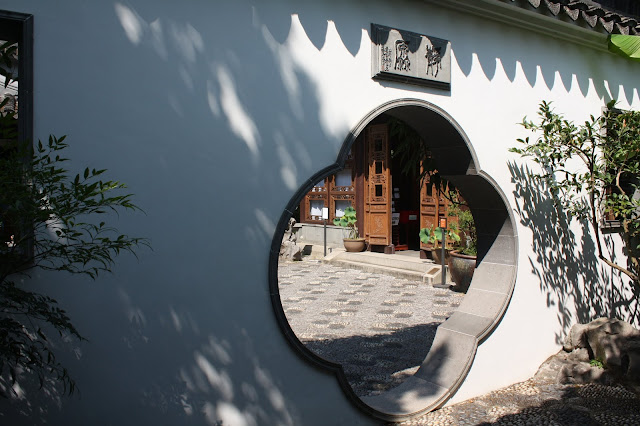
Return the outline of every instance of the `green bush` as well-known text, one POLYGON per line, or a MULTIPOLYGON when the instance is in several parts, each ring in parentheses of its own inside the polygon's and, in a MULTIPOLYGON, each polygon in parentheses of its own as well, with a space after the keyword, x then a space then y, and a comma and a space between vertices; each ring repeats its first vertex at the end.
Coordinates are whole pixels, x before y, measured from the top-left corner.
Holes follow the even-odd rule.
POLYGON ((63 166, 68 160, 64 157, 65 137, 50 136, 47 144, 38 143, 33 149, 30 144, 9 143, 0 156, 0 271, 0 394, 10 395, 14 384, 29 375, 36 375, 41 387, 45 381, 52 378, 62 385, 65 392, 73 393, 75 386, 66 369, 57 362, 49 336, 52 332, 66 338, 84 340, 66 313, 53 298, 31 291, 24 287, 22 278, 36 269, 82 274, 94 279, 102 272, 110 271, 117 255, 126 252, 135 253, 137 247, 150 245, 146 239, 119 234, 116 229, 105 224, 111 214, 126 210, 135 211, 140 210, 132 201, 132 194, 122 193, 127 187, 119 181, 102 180, 105 170, 87 169, 71 178, 63 166))

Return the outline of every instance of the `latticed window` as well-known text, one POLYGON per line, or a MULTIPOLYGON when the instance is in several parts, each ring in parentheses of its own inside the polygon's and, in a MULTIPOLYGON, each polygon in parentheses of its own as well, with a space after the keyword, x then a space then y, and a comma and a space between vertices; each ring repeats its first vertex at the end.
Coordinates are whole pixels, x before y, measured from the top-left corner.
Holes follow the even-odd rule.
MULTIPOLYGON (((0 156, 5 159, 18 148, 19 142, 31 143, 32 137, 32 15, 0 11, 0 156)), ((0 243, 3 249, 17 249, 24 254, 30 247, 14 247, 18 234, 28 232, 19 224, 17 219, 8 217, 8 208, 2 200, 2 194, 0 194, 0 243)))
POLYGON ((327 223, 332 224, 334 218, 339 218, 344 214, 344 210, 350 206, 355 207, 355 195, 353 165, 353 159, 350 154, 347 160, 345 168, 339 172, 316 183, 312 189, 307 193, 301 204, 301 221, 305 223, 323 223, 322 214, 323 208, 327 208, 329 213, 327 223))

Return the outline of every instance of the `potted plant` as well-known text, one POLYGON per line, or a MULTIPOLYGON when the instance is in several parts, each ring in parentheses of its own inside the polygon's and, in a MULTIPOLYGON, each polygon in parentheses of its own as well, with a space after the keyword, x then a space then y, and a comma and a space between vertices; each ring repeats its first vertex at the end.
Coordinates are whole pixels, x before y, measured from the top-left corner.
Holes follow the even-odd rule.
MULTIPOLYGON (((441 243, 443 235, 442 229, 438 227, 435 229, 433 225, 429 227, 422 228, 419 233, 420 240, 424 244, 431 247, 431 251, 432 257, 435 263, 440 264, 442 263, 441 255, 442 247, 441 243)), ((460 242, 460 237, 457 231, 457 226, 453 223, 451 227, 445 230, 445 261, 448 257, 449 249, 447 246, 451 241, 456 242, 460 242)))
POLYGON ((460 240, 461 244, 454 250, 450 252, 448 263, 452 281, 456 284, 454 288, 456 291, 466 292, 470 284, 475 268, 477 260, 477 235, 474 220, 470 210, 466 209, 461 209, 460 206, 453 206, 448 213, 458 217, 459 228, 463 237, 460 240))
POLYGON ((432 224, 432 226, 420 229, 419 234, 419 238, 424 247, 423 249, 421 245, 420 256, 421 259, 433 259, 433 251, 435 239, 433 233, 434 235, 434 228, 432 224))
POLYGON ((364 250, 366 243, 364 238, 360 238, 356 224, 357 220, 355 207, 350 206, 345 209, 343 217, 335 218, 333 222, 335 226, 341 226, 345 228, 347 232, 347 236, 343 240, 346 251, 351 252, 360 252, 364 250))

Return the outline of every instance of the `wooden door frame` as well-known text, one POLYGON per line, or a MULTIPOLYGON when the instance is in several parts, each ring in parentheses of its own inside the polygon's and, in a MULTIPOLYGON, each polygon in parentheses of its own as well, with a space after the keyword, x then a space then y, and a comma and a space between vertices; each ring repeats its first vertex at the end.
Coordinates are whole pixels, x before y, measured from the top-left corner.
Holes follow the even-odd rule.
POLYGON ((390 166, 390 143, 387 123, 368 125, 365 134, 365 155, 366 161, 364 209, 365 225, 365 237, 369 244, 369 250, 374 246, 383 246, 385 253, 395 253, 392 241, 391 214, 392 186, 390 166), (381 149, 376 149, 379 143, 381 149))

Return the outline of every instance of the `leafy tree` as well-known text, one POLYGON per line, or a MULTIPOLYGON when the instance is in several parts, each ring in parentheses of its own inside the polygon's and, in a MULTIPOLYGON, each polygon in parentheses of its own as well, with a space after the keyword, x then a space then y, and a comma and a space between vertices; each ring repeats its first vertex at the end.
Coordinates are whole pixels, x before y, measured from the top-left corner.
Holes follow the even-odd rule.
MULTIPOLYGON (((47 144, 39 143, 34 147, 5 139, 0 155, 0 393, 9 396, 16 381, 23 375, 34 374, 42 386, 47 379, 52 378, 62 384, 65 394, 74 392, 75 384, 64 367, 57 361, 49 341, 50 334, 84 340, 66 313, 53 298, 27 289, 18 280, 36 268, 53 271, 64 271, 74 274, 83 274, 94 279, 102 272, 111 271, 116 256, 122 252, 134 252, 137 247, 150 245, 146 239, 121 235, 98 218, 125 210, 140 210, 133 202, 131 194, 121 193, 127 187, 118 181, 100 180, 105 170, 88 169, 72 178, 63 166, 68 161, 63 155, 65 137, 50 136, 47 144)), ((0 117, 4 121, 11 120, 10 114, 0 117)))
POLYGON ((611 101, 602 115, 596 118, 592 116, 582 125, 577 125, 552 110, 550 103, 542 102, 539 109, 539 119, 538 123, 524 119, 522 124, 525 128, 539 134, 535 140, 517 139, 523 146, 509 150, 531 158, 541 166, 541 171, 532 177, 548 186, 558 208, 568 211, 571 218, 588 221, 594 233, 599 259, 629 277, 636 291, 640 291, 640 266, 639 262, 640 244, 640 112, 615 110, 615 101, 611 101), (614 219, 618 224, 627 255, 626 265, 603 252, 601 237, 601 228, 606 219, 614 219))
MULTIPOLYGON (((14 97, 6 97, 0 104, 0 395, 10 396, 17 381, 34 374, 42 387, 46 381, 53 380, 62 386, 65 393, 74 392, 75 384, 64 367, 57 361, 49 339, 50 334, 84 340, 66 313, 53 298, 27 289, 21 280, 36 268, 87 275, 94 280, 101 272, 111 271, 116 256, 122 252, 134 252, 137 247, 150 245, 147 240, 118 234, 117 230, 98 219, 125 210, 140 210, 132 201, 132 195, 123 193, 127 186, 117 181, 100 180, 105 170, 86 169, 72 179, 64 167, 67 160, 63 155, 65 137, 50 136, 47 144, 38 143, 34 148, 30 141, 19 141, 16 105, 14 97)), ((4 88, 13 83, 18 84, 18 45, 14 42, 0 42, 0 76, 4 79, 4 88)))

